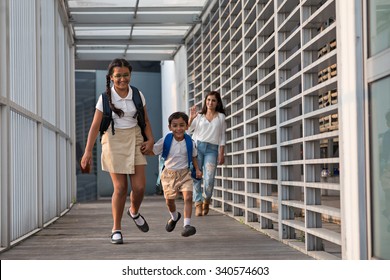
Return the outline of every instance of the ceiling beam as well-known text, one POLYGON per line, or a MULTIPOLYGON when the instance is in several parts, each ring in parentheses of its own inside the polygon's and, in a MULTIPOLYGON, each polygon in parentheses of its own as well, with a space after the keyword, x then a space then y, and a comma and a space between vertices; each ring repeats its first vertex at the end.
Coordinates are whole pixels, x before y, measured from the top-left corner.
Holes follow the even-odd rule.
MULTIPOLYGON (((176 45, 145 45, 140 46, 138 45, 129 45, 128 48, 129 51, 136 51, 141 50, 145 52, 148 51, 162 52, 171 51, 175 51, 177 47, 176 45)), ((120 45, 92 46, 87 46, 77 45, 77 50, 81 51, 102 52, 109 51, 113 52, 118 51, 123 51, 123 49, 127 46, 125 45, 120 45)))
POLYGON ((115 7, 111 6, 107 7, 69 7, 69 11, 72 13, 87 13, 85 12, 94 13, 98 12, 103 13, 115 13, 120 12, 133 13, 137 10, 137 13, 150 12, 172 13, 173 12, 182 13, 186 12, 187 13, 201 13, 203 8, 204 7, 198 6, 170 6, 164 5, 166 6, 155 6, 145 7, 139 6, 138 8, 134 7, 115 7))
POLYGON ((107 26, 107 24, 117 24, 128 25, 132 24, 145 25, 155 24, 164 25, 192 25, 200 22, 198 16, 191 14, 144 14, 138 13, 136 18, 133 17, 133 14, 123 13, 113 14, 83 13, 78 14, 72 14, 70 21, 74 26, 79 26, 91 24, 99 26, 107 26))
POLYGON ((83 39, 79 37, 75 39, 75 45, 98 45, 102 46, 109 45, 179 45, 184 44, 183 36, 153 36, 149 38, 138 38, 126 39, 110 38, 108 37, 103 39, 99 38, 95 38, 83 39))
POLYGON ((156 61, 171 60, 173 59, 172 54, 165 54, 161 53, 157 54, 145 53, 128 53, 125 55, 117 53, 107 53, 103 54, 99 53, 98 54, 94 53, 76 53, 76 60, 80 61, 85 60, 83 61, 92 60, 109 60, 109 61, 119 57, 131 61, 156 61))

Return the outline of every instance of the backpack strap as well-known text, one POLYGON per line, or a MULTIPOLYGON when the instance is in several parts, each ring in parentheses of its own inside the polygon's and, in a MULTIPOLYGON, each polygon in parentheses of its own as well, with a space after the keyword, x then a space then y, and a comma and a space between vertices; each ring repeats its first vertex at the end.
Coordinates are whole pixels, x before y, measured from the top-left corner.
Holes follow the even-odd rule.
POLYGON ((145 133, 145 129, 146 125, 145 118, 144 106, 138 89, 135 87, 130 85, 131 88, 133 93, 132 99, 135 105, 137 111, 133 117, 136 118, 137 118, 138 124, 140 126, 142 135, 144 139, 144 141, 147 141, 147 138, 145 133))
POLYGON ((192 159, 193 144, 191 136, 187 135, 189 134, 184 134, 184 136, 186 143, 188 159, 188 162, 189 168, 191 167, 192 159))
POLYGON ((114 121, 112 117, 112 111, 109 105, 109 102, 107 94, 104 92, 100 95, 102 96, 103 110, 103 119, 100 128, 100 135, 101 137, 108 128, 109 124, 111 123, 112 134, 114 135, 115 134, 114 121))
POLYGON ((192 137, 190 135, 186 134, 184 134, 186 143, 188 159, 188 166, 191 172, 191 177, 196 180, 201 180, 196 177, 196 171, 192 161, 193 143, 192 137))
POLYGON ((173 138, 173 133, 168 133, 165 137, 164 139, 162 155, 161 156, 163 159, 165 161, 169 153, 173 138))

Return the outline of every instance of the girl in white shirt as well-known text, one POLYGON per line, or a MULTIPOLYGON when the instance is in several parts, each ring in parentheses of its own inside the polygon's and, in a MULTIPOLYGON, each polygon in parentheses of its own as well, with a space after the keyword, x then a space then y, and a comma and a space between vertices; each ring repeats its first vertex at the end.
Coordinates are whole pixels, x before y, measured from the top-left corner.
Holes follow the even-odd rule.
MULTIPOLYGON (((121 222, 126 201, 129 176, 131 181, 130 206, 126 212, 132 219, 140 231, 147 232, 149 227, 146 221, 139 211, 144 195, 146 181, 145 174, 145 166, 147 162, 144 155, 152 151, 154 140, 146 108, 144 96, 139 91, 144 107, 144 116, 146 125, 145 129, 146 141, 142 135, 137 120, 134 116, 137 111, 132 98, 133 90, 129 85, 131 76, 132 66, 124 59, 114 59, 109 65, 106 77, 106 93, 108 97, 114 123, 115 131, 115 135, 110 128, 104 133, 101 140, 102 148, 102 169, 110 173, 111 178, 114 188, 112 196, 112 207, 113 225, 111 237, 111 243, 116 244, 123 244, 123 239, 121 229, 121 222)), ((102 97, 100 96, 96 106, 94 117, 89 132, 84 154, 81 161, 81 167, 84 168, 92 163, 92 150, 97 136, 99 132, 103 116, 103 112, 102 97)))
POLYGON ((202 180, 198 180, 194 179, 194 188, 193 199, 195 203, 195 215, 198 216, 207 215, 209 211, 209 205, 213 194, 215 174, 217 168, 217 164, 224 164, 225 135, 226 129, 225 116, 225 112, 219 92, 211 91, 206 95, 201 112, 198 112, 195 105, 190 110, 189 131, 197 145, 198 155, 197 159, 199 167, 203 173, 203 190, 202 187, 202 180))

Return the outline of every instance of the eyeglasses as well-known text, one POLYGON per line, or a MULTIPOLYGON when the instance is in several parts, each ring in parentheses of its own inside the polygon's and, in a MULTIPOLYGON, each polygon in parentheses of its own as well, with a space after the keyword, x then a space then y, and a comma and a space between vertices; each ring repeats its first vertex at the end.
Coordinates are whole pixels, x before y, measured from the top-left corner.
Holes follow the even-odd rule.
POLYGON ((128 73, 126 74, 124 74, 120 75, 122 74, 113 75, 113 78, 117 80, 122 79, 120 78, 128 79, 130 78, 130 74, 128 73))

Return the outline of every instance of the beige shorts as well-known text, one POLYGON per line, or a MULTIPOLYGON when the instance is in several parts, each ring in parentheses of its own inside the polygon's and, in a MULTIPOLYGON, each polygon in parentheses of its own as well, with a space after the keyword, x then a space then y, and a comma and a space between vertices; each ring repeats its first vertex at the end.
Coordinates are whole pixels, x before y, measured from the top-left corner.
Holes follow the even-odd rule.
POLYGON ((120 174, 135 174, 135 165, 147 165, 146 157, 142 154, 140 149, 143 142, 144 141, 139 126, 135 127, 126 129, 115 129, 115 135, 112 135, 111 126, 104 134, 101 141, 102 147, 101 162, 103 171, 120 174))
POLYGON ((188 191, 193 193, 193 181, 191 175, 190 169, 172 170, 168 170, 165 168, 161 174, 161 183, 163 187, 164 195, 165 199, 175 199, 179 192, 188 191))

